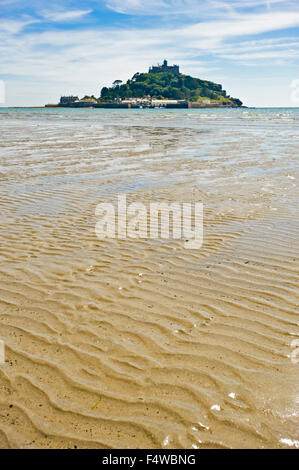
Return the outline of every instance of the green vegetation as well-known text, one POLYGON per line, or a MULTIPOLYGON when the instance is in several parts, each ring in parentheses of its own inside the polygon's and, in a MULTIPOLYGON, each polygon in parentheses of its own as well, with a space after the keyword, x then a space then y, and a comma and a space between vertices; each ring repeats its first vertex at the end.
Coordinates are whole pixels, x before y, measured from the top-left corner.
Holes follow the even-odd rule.
POLYGON ((147 98, 181 100, 187 100, 195 102, 201 102, 205 100, 210 100, 210 104, 242 106, 242 102, 239 99, 233 98, 226 94, 221 85, 182 74, 177 75, 170 72, 163 72, 159 73, 137 73, 129 80, 121 85, 119 80, 114 81, 113 87, 106 87, 102 88, 101 93, 100 102, 109 102, 121 99, 122 100, 130 98, 147 98))
POLYGON ((86 95, 81 99, 84 100, 90 100, 94 99, 92 100, 97 100, 97 98, 93 95, 89 96, 91 95, 86 95))

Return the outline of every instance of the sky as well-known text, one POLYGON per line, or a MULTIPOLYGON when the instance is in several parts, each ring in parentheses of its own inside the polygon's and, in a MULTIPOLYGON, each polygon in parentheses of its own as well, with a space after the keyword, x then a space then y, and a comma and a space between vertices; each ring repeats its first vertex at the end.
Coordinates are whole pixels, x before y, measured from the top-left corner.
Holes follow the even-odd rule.
POLYGON ((229 95, 241 99, 246 106, 299 106, 299 0, 232 0, 228 1, 214 0, 54 0, 46 2, 42 0, 0 0, 0 100, 5 101, 0 106, 35 106, 58 102, 61 95, 94 95, 98 97, 103 86, 110 86, 115 79, 126 81, 137 72, 146 72, 150 65, 160 63, 166 58, 170 64, 179 64, 182 73, 220 83, 229 95))

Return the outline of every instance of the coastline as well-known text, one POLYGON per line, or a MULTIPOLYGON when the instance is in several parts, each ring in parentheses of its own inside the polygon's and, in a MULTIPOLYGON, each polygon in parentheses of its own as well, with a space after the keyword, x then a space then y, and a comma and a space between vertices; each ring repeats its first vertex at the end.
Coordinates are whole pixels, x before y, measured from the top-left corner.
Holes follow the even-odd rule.
POLYGON ((117 109, 195 109, 218 108, 230 109, 233 108, 247 108, 246 106, 242 106, 207 104, 203 104, 192 102, 186 103, 177 103, 179 104, 167 103, 159 106, 151 105, 145 105, 126 103, 100 103, 96 104, 80 103, 74 103, 67 105, 62 105, 58 104, 56 105, 48 104, 44 106, 47 108, 94 108, 117 109))

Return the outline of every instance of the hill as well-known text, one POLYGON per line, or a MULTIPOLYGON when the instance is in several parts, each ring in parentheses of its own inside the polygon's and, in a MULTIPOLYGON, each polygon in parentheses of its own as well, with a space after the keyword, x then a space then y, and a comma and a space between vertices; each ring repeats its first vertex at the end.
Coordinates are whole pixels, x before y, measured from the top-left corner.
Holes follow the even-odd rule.
POLYGON ((153 73, 137 73, 125 83, 117 79, 112 87, 106 87, 102 88, 99 100, 102 103, 133 98, 147 98, 179 100, 186 100, 197 103, 208 101, 212 104, 230 106, 242 106, 242 102, 238 98, 233 98, 226 94, 221 85, 213 82, 204 80, 180 73, 174 73, 167 71, 153 73))

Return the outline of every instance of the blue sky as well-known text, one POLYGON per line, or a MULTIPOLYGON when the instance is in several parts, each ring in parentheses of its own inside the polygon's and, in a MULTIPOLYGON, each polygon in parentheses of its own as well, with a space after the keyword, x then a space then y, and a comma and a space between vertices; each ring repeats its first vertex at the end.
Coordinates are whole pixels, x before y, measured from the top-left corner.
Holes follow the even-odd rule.
POLYGON ((58 0, 51 1, 37 0, 0 0, 0 77, 5 83, 7 106, 19 105, 26 106, 57 102, 62 94, 73 94, 81 96, 88 94, 99 96, 101 87, 110 85, 116 79, 127 80, 137 71, 147 71, 148 67, 166 58, 171 63, 179 64, 183 73, 221 83, 230 95, 239 98, 248 106, 299 106, 295 88, 299 82, 299 2, 291 0, 233 0, 229 1, 207 0, 58 0))

